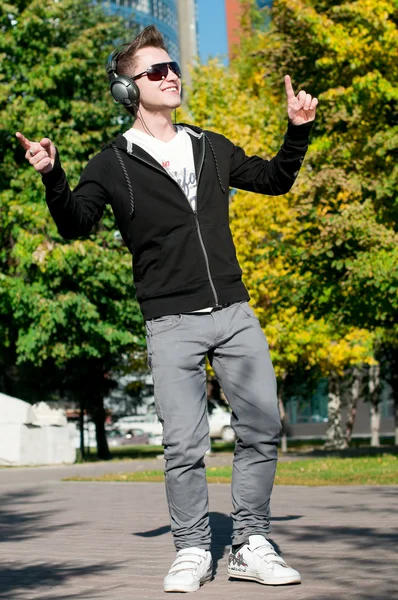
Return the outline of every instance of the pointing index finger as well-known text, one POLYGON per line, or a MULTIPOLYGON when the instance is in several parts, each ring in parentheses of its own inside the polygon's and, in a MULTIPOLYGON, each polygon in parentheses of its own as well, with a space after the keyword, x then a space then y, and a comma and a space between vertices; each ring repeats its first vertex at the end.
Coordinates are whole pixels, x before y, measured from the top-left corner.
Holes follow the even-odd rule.
POLYGON ((16 132, 16 136, 20 144, 25 150, 29 150, 31 146, 31 142, 22 134, 20 132, 16 132))
POLYGON ((295 97, 294 91, 292 86, 291 79, 289 75, 286 75, 284 78, 285 83, 286 95, 288 100, 295 97))

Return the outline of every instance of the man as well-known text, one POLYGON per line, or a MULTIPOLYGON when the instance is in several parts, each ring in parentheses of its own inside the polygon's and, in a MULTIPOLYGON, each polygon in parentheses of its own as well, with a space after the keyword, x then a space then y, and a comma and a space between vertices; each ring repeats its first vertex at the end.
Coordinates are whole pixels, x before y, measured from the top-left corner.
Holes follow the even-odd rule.
POLYGON ((111 204, 122 237, 133 256, 134 282, 147 330, 148 361, 154 377, 156 410, 163 425, 166 491, 177 556, 163 583, 165 592, 193 592, 213 577, 204 457, 209 445, 206 399, 205 356, 209 358, 232 409, 232 423, 237 439, 233 467, 232 502, 233 531, 228 573, 233 578, 249 579, 272 585, 301 582, 299 573, 286 565, 267 539, 270 531, 269 503, 275 474, 280 423, 277 405, 276 384, 266 339, 248 302, 248 294, 243 284, 228 223, 229 186, 275 196, 290 191, 308 147, 308 137, 318 101, 302 90, 296 98, 288 75, 285 79, 289 122, 285 140, 276 157, 269 161, 245 155, 244 151, 220 134, 185 125, 173 126, 171 114, 181 101, 181 75, 177 64, 171 61, 159 32, 151 25, 126 47, 112 56, 107 66, 113 97, 125 105, 135 118, 132 128, 118 137, 88 163, 75 190, 71 192, 56 149, 47 137, 36 143, 16 133, 30 164, 43 176, 48 206, 61 234, 66 238, 88 235, 94 223, 101 218, 105 204, 111 204))

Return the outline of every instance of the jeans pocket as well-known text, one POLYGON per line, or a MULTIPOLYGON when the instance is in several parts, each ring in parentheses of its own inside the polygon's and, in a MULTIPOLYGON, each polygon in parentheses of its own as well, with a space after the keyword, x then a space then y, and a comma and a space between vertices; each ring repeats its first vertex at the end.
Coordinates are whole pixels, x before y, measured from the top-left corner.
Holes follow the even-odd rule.
POLYGON ((176 315, 168 315, 146 321, 146 328, 150 335, 155 336, 165 333, 170 331, 176 327, 181 323, 183 316, 181 313, 176 315))
POLYGON ((153 361, 153 357, 151 341, 151 337, 148 333, 146 336, 147 354, 147 364, 150 370, 152 369, 153 361))
POLYGON ((257 319, 257 318, 253 310, 250 306, 248 302, 244 301, 239 303, 239 308, 244 312, 245 316, 249 317, 250 318, 257 319))

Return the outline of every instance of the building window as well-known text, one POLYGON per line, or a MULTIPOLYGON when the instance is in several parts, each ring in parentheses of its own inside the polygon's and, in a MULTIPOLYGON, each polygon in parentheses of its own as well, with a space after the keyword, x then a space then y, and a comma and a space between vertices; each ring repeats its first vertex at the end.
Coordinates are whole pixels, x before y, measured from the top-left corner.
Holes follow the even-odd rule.
POLYGON ((151 6, 150 5, 150 0, 133 0, 132 4, 136 10, 146 13, 150 13, 151 6))

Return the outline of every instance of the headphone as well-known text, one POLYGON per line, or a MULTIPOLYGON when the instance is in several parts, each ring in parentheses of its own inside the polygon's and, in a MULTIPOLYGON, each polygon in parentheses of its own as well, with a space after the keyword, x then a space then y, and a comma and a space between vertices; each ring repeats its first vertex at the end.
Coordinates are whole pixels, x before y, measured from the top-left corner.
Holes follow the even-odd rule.
POLYGON ((136 118, 139 105, 140 94, 139 89, 135 82, 132 79, 125 75, 117 75, 117 62, 119 57, 123 50, 121 49, 116 49, 110 56, 106 65, 106 72, 107 72, 110 84, 110 92, 115 101, 121 104, 136 118))

